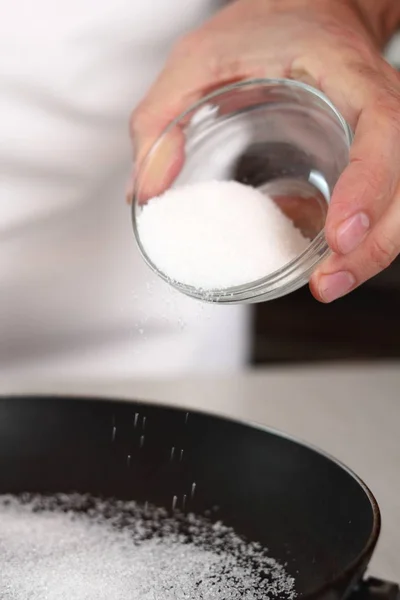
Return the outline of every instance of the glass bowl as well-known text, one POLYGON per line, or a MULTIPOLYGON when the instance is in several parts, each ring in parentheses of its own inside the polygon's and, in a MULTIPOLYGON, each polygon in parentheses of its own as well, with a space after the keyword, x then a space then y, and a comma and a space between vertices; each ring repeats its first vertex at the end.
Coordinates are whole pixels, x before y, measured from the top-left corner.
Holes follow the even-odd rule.
POLYGON ((132 214, 134 232, 141 254, 152 270, 178 290, 189 296, 209 302, 232 303, 252 303, 280 297, 305 285, 316 267, 330 252, 324 234, 325 218, 334 186, 349 161, 349 150, 352 140, 351 129, 336 108, 324 94, 308 85, 292 80, 256 79, 226 86, 215 91, 197 102, 169 124, 142 162, 137 172, 132 214), (169 278, 148 256, 139 236, 137 219, 148 198, 145 190, 155 190, 150 196, 158 195, 169 188, 210 180, 234 180, 254 187, 269 195, 310 241, 308 247, 298 256, 278 270, 262 278, 239 286, 221 289, 203 290, 169 278), (172 156, 170 165, 160 166, 177 135, 181 141, 182 151, 180 157, 172 156))

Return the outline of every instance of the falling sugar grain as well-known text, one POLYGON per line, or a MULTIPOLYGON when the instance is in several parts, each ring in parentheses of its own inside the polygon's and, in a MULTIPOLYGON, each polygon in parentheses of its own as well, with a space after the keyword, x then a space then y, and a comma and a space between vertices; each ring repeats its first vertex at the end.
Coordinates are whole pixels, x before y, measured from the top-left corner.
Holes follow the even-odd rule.
POLYGON ((164 510, 147 504, 143 507, 133 502, 101 500, 79 495, 61 495, 52 497, 26 496, 20 498, 0 496, 0 597, 5 600, 124 600, 255 600, 271 599, 292 600, 296 597, 294 581, 276 561, 268 556, 259 544, 247 542, 221 523, 213 523, 205 518, 178 512, 172 517, 164 510))
POLYGON ((137 221, 138 235, 144 250, 154 265, 169 279, 202 290, 222 290, 258 280, 278 270, 304 251, 310 243, 277 206, 272 199, 253 187, 233 181, 207 181, 170 189, 160 196, 152 199, 142 208, 137 221))

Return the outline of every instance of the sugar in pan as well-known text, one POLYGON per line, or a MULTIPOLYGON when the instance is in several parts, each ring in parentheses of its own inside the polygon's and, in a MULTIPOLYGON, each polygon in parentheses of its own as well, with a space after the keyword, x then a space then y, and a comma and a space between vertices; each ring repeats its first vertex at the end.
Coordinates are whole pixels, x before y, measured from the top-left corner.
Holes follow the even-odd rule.
POLYGON ((22 497, 0 496, 0 597, 4 600, 246 600, 274 599, 293 600, 296 596, 294 579, 286 573, 285 568, 267 554, 259 544, 247 542, 222 523, 212 523, 204 517, 176 513, 172 518, 164 509, 147 506, 143 507, 133 502, 106 501, 78 495, 60 495, 51 497, 27 496, 22 497))

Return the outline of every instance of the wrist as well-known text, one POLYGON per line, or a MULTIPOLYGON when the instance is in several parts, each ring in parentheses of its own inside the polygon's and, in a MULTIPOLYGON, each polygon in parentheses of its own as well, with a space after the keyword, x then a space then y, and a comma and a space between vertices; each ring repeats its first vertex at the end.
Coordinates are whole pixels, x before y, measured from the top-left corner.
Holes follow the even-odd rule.
POLYGON ((366 25, 373 34, 378 44, 383 48, 400 26, 400 0, 349 0, 359 13, 366 25))

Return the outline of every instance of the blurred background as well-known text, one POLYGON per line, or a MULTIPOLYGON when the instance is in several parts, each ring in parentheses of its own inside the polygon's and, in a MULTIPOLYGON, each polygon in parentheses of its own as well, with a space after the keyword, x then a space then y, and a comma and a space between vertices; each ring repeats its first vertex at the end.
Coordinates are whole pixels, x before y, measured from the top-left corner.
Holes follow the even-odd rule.
POLYGON ((252 363, 256 365, 271 363, 314 363, 330 360, 357 361, 361 359, 396 359, 400 357, 400 260, 397 260, 389 269, 351 294, 330 305, 321 305, 313 299, 308 289, 304 288, 290 295, 272 302, 257 305, 254 313, 253 332, 252 363))

